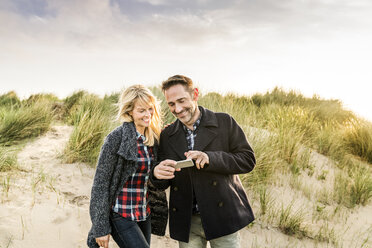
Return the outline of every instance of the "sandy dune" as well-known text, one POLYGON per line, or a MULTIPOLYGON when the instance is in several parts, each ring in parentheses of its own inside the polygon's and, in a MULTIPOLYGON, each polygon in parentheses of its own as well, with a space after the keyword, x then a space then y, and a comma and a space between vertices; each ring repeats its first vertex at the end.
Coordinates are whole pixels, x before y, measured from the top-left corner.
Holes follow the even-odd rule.
MULTIPOLYGON (((49 132, 27 145, 18 155, 18 162, 22 170, 14 171, 2 176, 2 178, 10 177, 10 186, 8 194, 3 191, 1 195, 0 216, 0 247, 85 247, 86 236, 91 224, 88 212, 90 191, 95 170, 83 164, 64 164, 59 157, 72 131, 72 127, 56 125, 49 132)), ((253 247, 334 247, 330 244, 316 243, 308 238, 300 240, 283 234, 275 228, 273 228, 256 221, 256 224, 241 231, 241 242, 242 248, 253 247)), ((370 205, 364 208, 357 209, 343 221, 355 234, 360 226, 364 230, 372 230, 372 207, 370 205)), ((171 248, 178 247, 177 242, 171 239, 168 234, 164 237, 153 236, 151 246, 171 248)), ((284 200, 292 198, 302 199, 283 185, 274 186, 277 194, 282 196, 284 200)), ((253 208, 257 213, 259 208, 259 202, 252 201, 253 208)), ((110 247, 117 247, 114 242, 110 242, 110 247)), ((368 239, 364 247, 372 244, 368 239)), ((354 238, 349 235, 348 239, 354 238)))

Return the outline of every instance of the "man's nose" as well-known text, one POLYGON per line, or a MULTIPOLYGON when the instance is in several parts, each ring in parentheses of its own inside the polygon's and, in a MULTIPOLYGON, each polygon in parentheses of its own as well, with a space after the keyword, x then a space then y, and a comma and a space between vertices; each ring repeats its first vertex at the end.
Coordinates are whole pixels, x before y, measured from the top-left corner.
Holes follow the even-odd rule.
POLYGON ((182 112, 182 106, 180 104, 176 104, 175 107, 175 112, 178 113, 182 112))

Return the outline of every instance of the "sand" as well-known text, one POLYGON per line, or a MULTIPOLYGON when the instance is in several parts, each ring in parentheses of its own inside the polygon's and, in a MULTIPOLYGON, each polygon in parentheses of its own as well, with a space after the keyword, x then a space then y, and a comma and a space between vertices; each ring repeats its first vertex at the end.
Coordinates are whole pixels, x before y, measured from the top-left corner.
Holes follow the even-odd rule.
MULTIPOLYGON (((0 174, 2 182, 10 177, 9 190, 6 194, 3 185, 1 193, 0 218, 0 247, 86 247, 86 237, 91 225, 88 211, 90 192, 94 173, 94 169, 82 163, 68 164, 63 163, 60 157, 72 131, 72 127, 61 125, 55 125, 44 135, 29 143, 25 147, 18 155, 18 160, 21 170, 14 171, 0 174)), ((325 243, 317 243, 310 239, 299 239, 283 234, 276 228, 263 223, 257 220, 253 226, 244 229, 240 232, 242 248, 255 247, 335 247, 331 244, 325 243)), ((372 232, 372 204, 362 207, 358 207, 350 212, 341 212, 339 217, 341 230, 346 230, 339 235, 345 235, 345 239, 340 238, 341 242, 337 247, 361 247, 364 240, 369 237, 372 232)), ((284 176, 279 184, 271 186, 276 198, 288 203, 295 199, 295 204, 304 207, 314 207, 312 202, 290 188, 285 182, 289 179, 284 176)), ((165 237, 152 236, 151 247, 160 248, 169 248, 178 247, 177 242, 171 239, 168 232, 165 237)), ((333 170, 328 163, 326 158, 316 154, 311 158, 317 161, 318 166, 328 166, 327 170, 333 170)), ((255 213, 259 213, 259 202, 252 200, 251 202, 255 213)), ((364 247, 372 247, 371 238, 365 242, 364 247)), ((312 182, 310 178, 307 182, 317 187, 317 182, 312 182)), ((115 242, 111 240, 110 247, 117 247, 115 242)))

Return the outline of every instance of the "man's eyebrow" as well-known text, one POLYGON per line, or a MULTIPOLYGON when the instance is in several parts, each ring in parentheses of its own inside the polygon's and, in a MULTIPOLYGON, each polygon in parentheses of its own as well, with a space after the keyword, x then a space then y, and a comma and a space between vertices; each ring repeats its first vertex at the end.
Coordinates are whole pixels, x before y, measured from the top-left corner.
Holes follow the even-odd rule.
MULTIPOLYGON (((183 97, 176 99, 174 102, 182 100, 183 100, 187 97, 183 97)), ((173 103, 173 101, 170 101, 166 103, 170 104, 168 103, 173 103)))

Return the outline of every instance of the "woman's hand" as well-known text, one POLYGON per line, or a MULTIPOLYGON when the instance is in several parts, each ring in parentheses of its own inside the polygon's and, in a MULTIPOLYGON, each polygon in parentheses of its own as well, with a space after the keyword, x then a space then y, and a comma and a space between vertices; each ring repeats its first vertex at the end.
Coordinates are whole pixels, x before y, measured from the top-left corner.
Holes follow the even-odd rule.
POLYGON ((109 241, 110 237, 109 233, 108 235, 96 238, 96 240, 97 244, 101 247, 108 248, 109 241))

